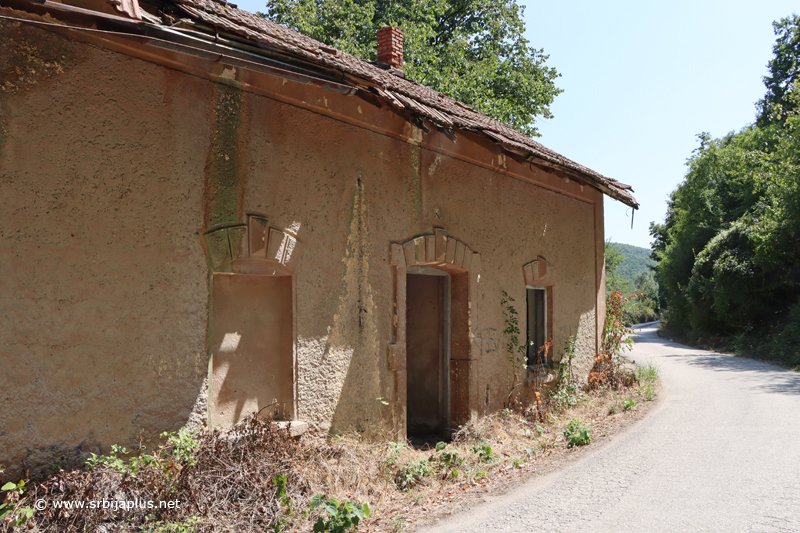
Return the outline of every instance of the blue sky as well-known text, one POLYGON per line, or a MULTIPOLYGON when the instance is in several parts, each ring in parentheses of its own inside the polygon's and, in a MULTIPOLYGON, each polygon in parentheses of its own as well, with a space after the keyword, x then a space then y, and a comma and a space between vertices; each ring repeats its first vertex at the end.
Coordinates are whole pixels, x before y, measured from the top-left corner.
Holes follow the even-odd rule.
MULTIPOLYGON (((683 180, 686 160, 697 146, 696 134, 707 131, 717 138, 754 121, 755 103, 765 93, 761 79, 771 56, 774 39, 771 23, 797 10, 797 3, 783 0, 672 1, 666 2, 617 1, 577 1, 535 2, 517 1, 526 7, 525 18, 529 42, 550 56, 547 64, 562 73, 556 84, 564 90, 551 107, 554 118, 538 122, 542 144, 596 171, 633 186, 634 194, 641 205, 631 226, 631 208, 606 198, 605 221, 606 237, 615 241, 649 248, 649 222, 664 220, 668 195, 683 180)), ((238 1, 238 7, 252 12, 265 10, 264 0, 238 1)))
POLYGON ((563 74, 556 84, 565 90, 552 105, 553 119, 539 122, 540 143, 594 170, 632 186, 641 207, 635 214, 631 230, 631 209, 607 198, 605 213, 605 236, 616 242, 650 247, 649 222, 664 220, 668 196, 685 176, 685 162, 697 145, 696 134, 706 131, 718 138, 755 120, 755 102, 765 94, 762 80, 775 38, 771 23, 798 10, 796 1, 739 1, 602 2, 586 1, 528 3, 525 15, 528 40, 551 56, 547 62, 563 74))

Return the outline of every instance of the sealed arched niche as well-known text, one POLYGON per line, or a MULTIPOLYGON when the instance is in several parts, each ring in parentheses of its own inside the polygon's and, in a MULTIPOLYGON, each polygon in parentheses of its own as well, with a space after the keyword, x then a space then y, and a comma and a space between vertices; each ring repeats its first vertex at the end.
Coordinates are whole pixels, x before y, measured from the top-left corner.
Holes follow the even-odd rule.
POLYGON ((253 412, 270 414, 279 419, 291 420, 294 416, 295 389, 294 320, 294 271, 302 251, 302 245, 295 236, 282 229, 269 227, 266 218, 250 214, 247 223, 210 229, 204 236, 211 274, 211 298, 209 306, 210 355, 208 409, 209 427, 232 426, 253 412))

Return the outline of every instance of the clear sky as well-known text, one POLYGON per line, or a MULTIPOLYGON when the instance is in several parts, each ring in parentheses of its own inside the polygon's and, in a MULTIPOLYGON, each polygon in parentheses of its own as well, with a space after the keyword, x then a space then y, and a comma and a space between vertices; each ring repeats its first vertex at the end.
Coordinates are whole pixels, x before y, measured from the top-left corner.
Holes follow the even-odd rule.
MULTIPOLYGON (((554 119, 538 121, 542 144, 596 171, 633 186, 634 194, 641 206, 635 214, 631 230, 631 209, 607 197, 605 207, 605 233, 610 240, 645 247, 650 246, 649 222, 664 220, 668 195, 683 180, 686 160, 697 146, 696 134, 706 131, 717 138, 754 121, 756 101, 765 93, 762 81, 775 39, 771 23, 798 10, 797 1, 777 0, 675 0, 656 2, 637 0, 599 2, 595 0, 542 2, 517 0, 526 7, 525 18, 529 42, 550 56, 547 64, 562 73, 556 84, 564 90, 551 107, 554 119)), ((253 12, 265 10, 265 0, 233 0, 240 8, 253 12)))
POLYGON ((755 121, 755 102, 764 95, 763 79, 775 39, 771 23, 798 10, 798 3, 780 0, 672 1, 666 2, 619 1, 601 2, 593 1, 526 2, 527 37, 532 45, 550 55, 548 62, 562 74, 557 83, 564 91, 552 105, 553 119, 538 122, 542 144, 596 171, 633 186, 640 209, 635 214, 631 230, 631 209, 607 197, 605 207, 605 233, 610 240, 649 248, 649 222, 665 220, 667 198, 684 177, 686 160, 698 145, 696 134, 706 131, 717 138, 755 121))

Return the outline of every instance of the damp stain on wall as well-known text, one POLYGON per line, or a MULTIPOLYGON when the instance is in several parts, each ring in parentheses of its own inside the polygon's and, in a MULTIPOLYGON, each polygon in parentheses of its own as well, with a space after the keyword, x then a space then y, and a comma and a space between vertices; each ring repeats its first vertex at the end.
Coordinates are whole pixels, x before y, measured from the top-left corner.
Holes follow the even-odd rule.
POLYGON ((8 127, 7 120, 4 116, 2 108, 0 108, 0 170, 3 166, 2 160, 3 152, 8 135, 8 127))
POLYGON ((38 30, 22 23, 11 22, 0 22, 0 32, 12 38, 0 40, 0 94, 16 94, 48 81, 74 66, 78 60, 64 38, 55 34, 38 30))
POLYGON ((412 208, 412 213, 413 233, 417 234, 421 232, 422 193, 421 189, 420 146, 411 144, 409 152, 409 170, 410 170, 408 187, 409 193, 409 201, 412 208))
POLYGON ((244 149, 242 145, 246 136, 243 131, 246 126, 243 119, 243 94, 240 89, 223 84, 217 84, 215 92, 216 98, 216 121, 212 143, 207 158, 205 170, 204 215, 206 227, 239 223, 244 187, 241 162, 244 149))

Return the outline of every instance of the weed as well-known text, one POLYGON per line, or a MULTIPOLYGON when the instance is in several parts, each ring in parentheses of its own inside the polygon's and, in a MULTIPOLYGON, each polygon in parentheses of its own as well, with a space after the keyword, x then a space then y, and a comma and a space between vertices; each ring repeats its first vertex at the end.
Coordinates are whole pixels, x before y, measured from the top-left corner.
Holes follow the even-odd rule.
POLYGON ((287 478, 285 474, 279 474, 273 478, 273 483, 277 488, 277 496, 283 509, 285 514, 291 516, 293 513, 294 500, 287 495, 287 478))
POLYGON ((99 455, 92 453, 90 457, 86 460, 86 464, 90 467, 94 467, 98 465, 103 465, 111 468, 121 473, 135 473, 138 471, 136 466, 130 467, 120 455, 125 455, 131 452, 127 449, 116 444, 112 444, 110 455, 99 455))
POLYGON ((398 468, 395 477, 395 485, 402 490, 408 490, 414 486, 425 477, 434 473, 429 461, 424 459, 412 462, 405 466, 398 468))
POLYGON ((126 448, 115 444, 111 446, 111 451, 109 455, 98 455, 93 453, 85 462, 91 468, 101 465, 111 468, 123 474, 133 475, 138 474, 148 467, 154 466, 160 467, 167 476, 173 476, 177 474, 186 466, 195 466, 194 454, 199 445, 195 438, 196 433, 183 429, 178 432, 164 432, 160 436, 166 439, 166 443, 158 449, 156 453, 151 455, 141 454, 127 460, 122 457, 133 453, 126 448))
POLYGON ((481 463, 489 463, 494 461, 494 454, 492 448, 488 445, 482 443, 478 443, 477 445, 472 447, 472 451, 478 455, 481 463))
POLYGON ((632 399, 625 399, 623 402, 623 409, 626 411, 633 409, 636 405, 636 401, 632 399))
POLYGON ((649 361, 643 366, 637 367, 636 375, 639 380, 647 381, 651 383, 656 381, 659 376, 659 369, 657 365, 651 361, 649 361))
POLYGON ((612 292, 607 296, 606 309, 606 315, 605 328, 602 349, 604 353, 613 356, 618 354, 625 350, 630 350, 633 346, 633 340, 630 335, 634 331, 624 325, 624 304, 627 299, 623 299, 621 292, 612 292))
POLYGON ((563 433, 569 447, 574 447, 586 445, 592 441, 591 432, 591 428, 585 424, 580 418, 574 418, 569 423, 563 433))
POLYGON ((398 532, 402 531, 405 525, 404 519, 401 516, 397 515, 391 519, 389 523, 392 530, 398 532))
POLYGON ((576 355, 577 337, 571 335, 565 342, 564 353, 558 366, 557 379, 555 388, 548 393, 553 406, 556 410, 564 410, 574 405, 586 397, 572 377, 572 361, 576 355))
MULTIPOLYGON (((33 517, 35 510, 29 506, 19 506, 20 497, 25 493, 25 480, 20 480, 18 483, 8 482, 2 486, 2 491, 6 491, 6 495, 0 507, 0 523, 8 523, 12 528, 15 526, 22 526, 33 517)), ((30 529, 33 524, 31 523, 28 526, 30 529)))
POLYGON ((173 432, 163 432, 160 436, 167 439, 166 445, 161 449, 162 455, 168 455, 172 458, 184 464, 192 466, 196 464, 194 454, 199 445, 196 439, 196 432, 187 430, 182 427, 177 433, 173 432))
POLYGON ((451 470, 464 463, 464 458, 459 456, 458 451, 454 449, 446 450, 446 444, 443 442, 439 442, 436 447, 436 451, 441 453, 437 456, 435 455, 431 456, 430 461, 437 461, 443 466, 445 470, 451 470))
POLYGON ((198 517, 191 517, 185 521, 170 523, 159 521, 148 523, 145 531, 148 533, 195 533, 197 526, 202 523, 202 519, 198 517))
POLYGON ((644 390, 644 397, 646 401, 652 401, 656 396, 656 394, 652 387, 653 386, 649 383, 648 383, 644 390))
POLYGON ((310 506, 310 510, 314 511, 321 506, 320 515, 314 525, 313 529, 314 533, 343 533, 350 529, 356 530, 360 521, 370 516, 370 511, 367 503, 362 504, 358 504, 346 501, 339 502, 334 499, 327 499, 323 494, 318 494, 311 499, 310 506))
POLYGON ((618 411, 619 413, 619 407, 616 405, 612 405, 609 409, 609 413, 607 414, 611 415, 616 414, 618 411))
POLYGON ((511 367, 513 370, 513 378, 509 380, 509 391, 505 402, 506 406, 512 404, 511 399, 517 386, 520 381, 520 375, 524 370, 526 366, 526 344, 520 342, 521 330, 520 332, 518 313, 513 305, 515 299, 504 290, 502 290, 501 304, 506 323, 506 327, 503 332, 507 339, 506 346, 506 350, 511 367))
POLYGON ((406 445, 404 443, 396 442, 389 442, 387 445, 387 452, 386 457, 384 461, 384 468, 393 469, 402 452, 406 449, 406 445))

